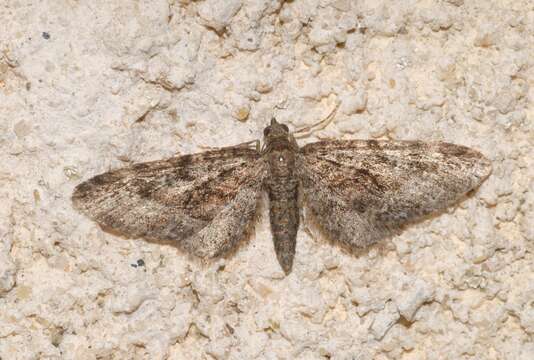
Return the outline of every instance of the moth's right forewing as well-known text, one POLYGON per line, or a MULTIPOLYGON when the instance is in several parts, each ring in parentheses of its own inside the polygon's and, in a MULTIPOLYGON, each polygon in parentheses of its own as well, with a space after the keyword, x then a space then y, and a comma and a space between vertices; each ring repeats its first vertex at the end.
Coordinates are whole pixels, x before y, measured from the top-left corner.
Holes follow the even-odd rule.
POLYGON ((491 163, 478 152, 467 147, 445 143, 426 143, 418 141, 390 141, 353 140, 349 141, 328 141, 310 144, 303 147, 299 155, 298 172, 306 203, 321 226, 334 237, 352 247, 365 247, 392 233, 403 225, 429 214, 442 210, 458 201, 464 194, 478 186, 491 172, 491 163))

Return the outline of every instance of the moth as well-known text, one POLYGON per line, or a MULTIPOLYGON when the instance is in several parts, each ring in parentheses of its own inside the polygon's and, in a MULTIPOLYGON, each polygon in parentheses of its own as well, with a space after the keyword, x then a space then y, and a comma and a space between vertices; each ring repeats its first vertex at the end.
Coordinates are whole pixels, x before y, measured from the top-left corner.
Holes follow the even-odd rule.
POLYGON ((276 256, 281 267, 287 275, 293 266, 302 202, 325 234, 351 248, 365 248, 395 233, 404 225, 445 209, 457 202, 468 192, 478 187, 491 171, 491 163, 479 152, 464 146, 441 142, 358 140, 330 140, 311 143, 300 147, 286 125, 273 120, 264 130, 263 148, 246 144, 137 164, 100 174, 78 185, 73 192, 72 200, 75 208, 104 227, 126 237, 139 238, 172 244, 200 258, 217 258, 236 248, 254 222, 258 201, 263 191, 268 194, 270 223, 276 256))

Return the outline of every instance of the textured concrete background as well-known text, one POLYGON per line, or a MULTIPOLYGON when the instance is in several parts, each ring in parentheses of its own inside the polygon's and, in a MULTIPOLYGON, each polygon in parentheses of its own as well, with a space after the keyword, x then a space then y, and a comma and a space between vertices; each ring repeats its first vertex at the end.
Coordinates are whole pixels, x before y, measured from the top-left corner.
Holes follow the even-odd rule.
POLYGON ((494 0, 399 1, 297 0, 284 2, 264 0, 148 0, 142 1, 2 0, 0 6, 0 359, 534 359, 534 153, 534 10, 532 1, 494 0), (127 240, 106 233, 71 208, 71 189, 82 180, 117 166, 203 150, 201 146, 226 146, 261 137, 263 127, 272 115, 296 128, 322 119, 338 100, 343 102, 333 124, 303 142, 326 137, 446 140, 481 150, 494 164, 493 174, 471 198, 442 215, 411 227, 379 248, 355 257, 301 227, 293 273, 285 278, 276 260, 264 210, 250 241, 230 258, 202 264, 175 249, 138 240, 127 240))

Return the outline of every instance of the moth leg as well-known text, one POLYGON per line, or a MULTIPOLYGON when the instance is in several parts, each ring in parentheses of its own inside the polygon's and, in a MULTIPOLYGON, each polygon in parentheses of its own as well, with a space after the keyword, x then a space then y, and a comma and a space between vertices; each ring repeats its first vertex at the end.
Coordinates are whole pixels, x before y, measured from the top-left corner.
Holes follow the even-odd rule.
POLYGON ((309 227, 307 226, 303 226, 303 230, 309 237, 315 241, 316 239, 315 235, 313 233, 309 227))
POLYGON ((250 141, 249 141, 234 145, 225 147, 215 147, 200 145, 199 148, 203 150, 219 150, 223 149, 240 148, 250 148, 252 144, 254 149, 259 152, 260 150, 260 140, 252 140, 250 141))
POLYGON ((289 140, 291 148, 295 151, 298 151, 299 147, 297 142, 295 138, 292 134, 289 134, 289 140))
POLYGON ((255 140, 252 142, 256 144, 255 145, 254 147, 257 152, 260 152, 261 150, 261 144, 260 140, 255 140))
POLYGON ((250 148, 252 144, 253 146, 253 148, 257 151, 259 152, 260 150, 260 140, 253 140, 238 144, 232 147, 241 147, 250 148))

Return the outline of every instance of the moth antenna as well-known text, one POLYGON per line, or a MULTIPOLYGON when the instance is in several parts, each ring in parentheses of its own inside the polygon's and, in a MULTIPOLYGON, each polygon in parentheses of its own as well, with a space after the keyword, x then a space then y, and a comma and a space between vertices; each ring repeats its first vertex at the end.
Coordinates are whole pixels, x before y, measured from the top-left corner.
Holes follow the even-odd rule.
POLYGON ((333 120, 337 111, 341 104, 341 101, 336 104, 336 105, 327 117, 314 124, 305 127, 297 130, 292 133, 293 137, 297 139, 306 137, 310 135, 315 131, 319 131, 327 127, 333 120), (309 132, 301 135, 295 135, 304 132, 309 132), (318 127, 315 130, 314 127, 318 127))

